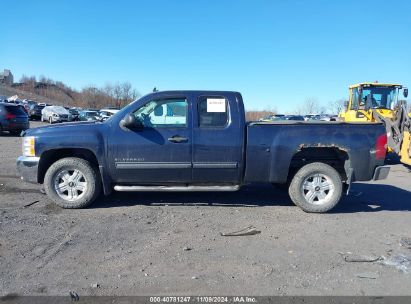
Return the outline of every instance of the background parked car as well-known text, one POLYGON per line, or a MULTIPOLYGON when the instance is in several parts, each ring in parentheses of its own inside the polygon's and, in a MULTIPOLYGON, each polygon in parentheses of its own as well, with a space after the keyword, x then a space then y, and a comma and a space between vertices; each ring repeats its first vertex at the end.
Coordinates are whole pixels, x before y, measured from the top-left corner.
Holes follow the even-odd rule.
POLYGON ((35 105, 38 103, 33 100, 26 99, 25 98, 22 102, 23 107, 24 107, 26 112, 29 114, 30 106, 35 105))
POLYGON ((8 131, 12 134, 20 134, 24 130, 29 129, 29 121, 28 116, 21 106, 13 104, 7 103, 0 103, 0 134, 3 131, 8 131))
POLYGON ((77 121, 79 120, 79 116, 80 114, 78 110, 73 108, 72 108, 68 110, 69 112, 72 116, 72 121, 77 121))
POLYGON ((57 122, 65 122, 72 121, 72 116, 68 110, 61 106, 47 106, 42 109, 41 114, 42 112, 41 121, 47 121, 51 124, 57 122))
POLYGON ((283 118, 286 120, 295 121, 305 121, 304 117, 300 115, 287 115, 283 118))
POLYGON ((117 109, 101 109, 99 112, 99 116, 101 121, 105 121, 106 120, 112 116, 120 110, 117 109))
POLYGON ((41 110, 46 106, 42 105, 36 104, 34 105, 30 105, 28 111, 29 119, 35 120, 36 119, 40 120, 42 115, 41 110))
POLYGON ((81 111, 79 116, 79 120, 82 121, 94 121, 98 120, 99 116, 98 111, 94 111, 84 110, 86 111, 81 111))
POLYGON ((318 120, 320 119, 320 115, 318 114, 308 114, 304 116, 304 120, 306 121, 313 120, 318 120))
POLYGON ((269 115, 263 118, 259 119, 259 121, 266 122, 273 121, 284 120, 285 115, 283 114, 271 114, 273 115, 269 115))

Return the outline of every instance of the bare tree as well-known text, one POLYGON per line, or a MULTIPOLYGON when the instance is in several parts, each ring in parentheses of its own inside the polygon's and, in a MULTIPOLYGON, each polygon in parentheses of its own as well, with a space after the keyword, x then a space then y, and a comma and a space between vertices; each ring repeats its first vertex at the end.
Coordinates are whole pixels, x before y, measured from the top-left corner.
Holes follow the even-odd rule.
POLYGON ((276 114, 277 113, 277 109, 274 107, 268 107, 262 110, 254 110, 256 109, 248 110, 246 112, 246 121, 257 121, 267 116, 276 114))
POLYGON ((54 100, 58 104, 63 104, 67 106, 80 106, 90 108, 99 108, 107 106, 112 106, 123 107, 140 96, 139 92, 133 88, 130 82, 119 83, 118 81, 115 85, 108 83, 103 87, 100 88, 93 85, 86 86, 80 91, 74 90, 60 81, 55 81, 42 75, 38 78, 39 82, 38 83, 35 76, 29 76, 23 75, 20 80, 19 87, 22 91, 33 93, 54 100))
POLYGON ((122 93, 122 88, 120 84, 118 83, 116 83, 113 88, 113 96, 116 107, 121 107, 121 103, 122 93))
POLYGON ((300 114, 307 114, 318 113, 320 110, 320 106, 318 100, 315 98, 307 98, 302 107, 302 112, 304 112, 300 114))
POLYGON ((43 83, 47 83, 47 79, 44 75, 40 75, 39 78, 39 82, 43 83))
POLYGON ((328 105, 328 108, 331 114, 339 114, 345 107, 345 99, 342 98, 334 101, 330 101, 328 105))

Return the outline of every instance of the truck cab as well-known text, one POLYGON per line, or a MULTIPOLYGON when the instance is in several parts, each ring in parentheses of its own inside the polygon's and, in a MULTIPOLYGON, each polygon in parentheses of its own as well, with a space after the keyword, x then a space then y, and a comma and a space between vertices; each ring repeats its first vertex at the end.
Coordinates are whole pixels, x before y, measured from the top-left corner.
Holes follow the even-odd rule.
POLYGON ((189 184, 207 182, 212 178, 214 184, 226 183, 231 184, 241 184, 241 172, 243 168, 244 118, 240 110, 243 106, 240 93, 224 92, 213 92, 212 94, 192 92, 165 92, 144 98, 121 111, 127 116, 120 115, 113 118, 112 124, 122 126, 118 128, 111 128, 108 138, 108 164, 115 180, 123 186, 129 184, 154 182, 154 184, 171 183, 189 184))

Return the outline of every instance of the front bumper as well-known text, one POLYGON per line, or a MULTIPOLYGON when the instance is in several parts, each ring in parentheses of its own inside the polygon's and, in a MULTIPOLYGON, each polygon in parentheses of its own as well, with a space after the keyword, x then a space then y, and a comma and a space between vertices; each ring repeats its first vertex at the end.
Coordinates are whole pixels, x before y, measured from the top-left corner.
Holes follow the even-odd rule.
POLYGON ((373 180, 379 180, 386 179, 389 173, 390 169, 390 167, 388 166, 379 166, 378 168, 377 166, 374 172, 373 180))
POLYGON ((17 167, 19 174, 24 181, 36 183, 38 182, 37 177, 38 173, 39 157, 31 157, 20 156, 17 160, 17 167))

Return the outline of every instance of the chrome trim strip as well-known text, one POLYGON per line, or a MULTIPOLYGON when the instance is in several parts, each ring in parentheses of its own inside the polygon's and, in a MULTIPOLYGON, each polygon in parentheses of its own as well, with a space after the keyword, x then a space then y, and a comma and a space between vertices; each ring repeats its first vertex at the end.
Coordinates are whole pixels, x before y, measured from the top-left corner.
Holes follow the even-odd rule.
POLYGON ((116 169, 180 169, 191 168, 191 163, 165 162, 116 162, 115 165, 116 169))
POLYGON ((213 191, 235 191, 239 190, 240 186, 239 185, 227 186, 128 186, 116 185, 113 190, 120 191, 125 191, 148 192, 192 192, 213 191))
POLYGON ((201 169, 234 169, 238 168, 238 162, 194 162, 193 164, 189 163, 181 162, 183 163, 175 162, 116 162, 115 165, 116 169, 184 169, 188 168, 201 169))
POLYGON ((234 169, 238 168, 238 163, 236 162, 194 162, 193 164, 193 168, 196 169, 203 169, 201 168, 208 169, 234 169))

